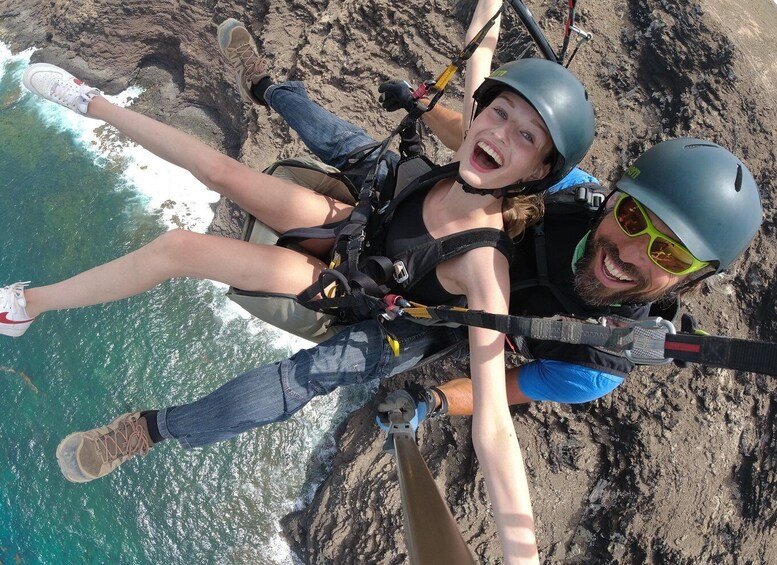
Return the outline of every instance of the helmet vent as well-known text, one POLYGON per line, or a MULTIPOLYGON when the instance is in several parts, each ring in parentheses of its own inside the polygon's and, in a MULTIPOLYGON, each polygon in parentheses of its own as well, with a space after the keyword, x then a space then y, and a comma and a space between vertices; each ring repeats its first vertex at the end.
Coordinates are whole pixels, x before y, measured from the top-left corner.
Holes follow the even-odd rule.
POLYGON ((684 148, 690 149, 703 148, 714 148, 718 146, 714 144, 700 143, 692 143, 684 146, 684 148))
POLYGON ((737 165, 737 172, 735 181, 735 185, 734 185, 736 192, 740 192, 742 187, 743 174, 742 167, 741 165, 737 165))

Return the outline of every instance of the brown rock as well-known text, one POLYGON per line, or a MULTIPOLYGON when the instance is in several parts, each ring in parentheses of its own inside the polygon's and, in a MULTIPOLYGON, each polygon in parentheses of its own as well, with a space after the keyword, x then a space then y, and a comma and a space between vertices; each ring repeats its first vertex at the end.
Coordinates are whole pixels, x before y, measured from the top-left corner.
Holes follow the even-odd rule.
MULTIPOLYGON (((546 562, 772 563, 777 552, 775 517, 777 510, 777 385, 772 378, 717 369, 640 369, 619 389, 600 401, 580 406, 545 404, 516 409, 515 424, 529 468, 541 555, 546 562)), ((274 77, 304 79, 313 98, 381 138, 398 118, 378 110, 375 87, 386 78, 408 78, 412 83, 437 76, 459 48, 471 0, 455 3, 342 2, 195 2, 191 0, 151 0, 147 2, 0 0, 0 31, 16 48, 41 47, 34 59, 60 63, 110 93, 136 82, 150 86, 139 103, 143 111, 190 131, 259 169, 280 157, 305 152, 299 141, 272 114, 243 107, 213 40, 216 24, 229 16, 247 22, 272 60, 274 77)), ((774 179, 777 118, 776 8, 771 0, 736 3, 719 0, 641 0, 602 2, 581 1, 582 27, 595 33, 594 42, 579 53, 572 66, 588 87, 598 115, 598 139, 583 166, 606 183, 617 178, 629 160, 660 139, 688 134, 717 141, 745 159, 762 188, 766 219, 760 235, 729 278, 685 300, 704 328, 714 333, 777 341, 774 179)), ((306 563, 398 563, 406 561, 395 471, 372 421, 372 405, 357 411, 338 431, 339 446, 330 475, 308 507, 286 520, 286 529, 306 563)), ((482 479, 471 446, 467 419, 430 421, 420 435, 420 446, 469 543, 482 562, 499 563, 499 549, 482 479)), ((555 45, 561 41, 563 1, 528 3, 555 45)), ((524 33, 509 21, 504 27, 501 57, 510 60, 528 43, 524 33)), ((451 362, 417 371, 410 377, 437 383, 451 376, 451 362)), ((432 138, 426 138, 431 155, 442 160, 446 154, 432 138)), ((221 208, 219 218, 239 217, 235 209, 221 208)), ((460 81, 450 86, 449 100, 461 94, 460 81)), ((386 389, 401 386, 404 376, 383 384, 386 389)))

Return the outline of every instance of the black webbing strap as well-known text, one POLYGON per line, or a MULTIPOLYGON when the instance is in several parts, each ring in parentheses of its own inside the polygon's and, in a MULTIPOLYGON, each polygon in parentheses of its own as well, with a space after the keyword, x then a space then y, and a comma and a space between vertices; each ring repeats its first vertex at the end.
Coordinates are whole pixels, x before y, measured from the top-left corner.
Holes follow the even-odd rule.
POLYGON ((467 250, 474 246, 485 247, 492 247, 496 248, 505 255, 510 263, 514 253, 514 247, 505 245, 505 241, 510 241, 502 230, 483 228, 479 228, 457 233, 438 241, 441 254, 441 262, 455 257, 461 253, 462 249, 467 250))
POLYGON ((503 231, 491 228, 477 228, 454 234, 422 244, 415 249, 402 254, 398 258, 404 261, 411 251, 419 252, 420 255, 430 256, 426 251, 430 249, 438 252, 437 256, 432 255, 425 265, 408 263, 407 267, 411 278, 405 287, 405 291, 411 289, 429 273, 435 270, 439 264, 461 255, 473 249, 483 247, 493 247, 507 258, 508 263, 512 262, 514 254, 514 248, 511 241, 503 231))
POLYGON ((777 344, 772 343, 717 336, 682 334, 666 335, 664 347, 666 357, 700 364, 777 376, 777 344))
MULTIPOLYGON (((659 326, 652 327, 649 321, 627 323, 623 326, 607 326, 577 319, 538 318, 491 314, 486 312, 447 307, 426 307, 414 305, 413 309, 405 307, 404 312, 420 323, 436 323, 443 322, 480 327, 527 338, 598 347, 623 354, 638 363, 644 358, 643 350, 656 351, 655 345, 659 345, 658 354, 660 359, 663 343, 663 357, 667 360, 673 359, 712 366, 777 376, 777 344, 773 343, 718 336, 668 333, 659 326)), ((659 359, 650 359, 650 364, 655 364, 659 359)))
POLYGON ((336 228, 318 227, 311 227, 309 228, 295 228, 290 230, 279 236, 276 245, 280 247, 287 247, 293 244, 297 244, 303 241, 319 239, 334 239, 337 234, 336 228))
POLYGON ((491 329, 505 334, 522 336, 533 339, 574 344, 581 344, 621 351, 628 350, 633 342, 633 330, 632 326, 620 327, 609 327, 576 319, 562 318, 542 318, 495 314, 482 311, 443 306, 431 307, 417 307, 403 308, 404 313, 420 323, 428 323, 443 322, 491 329))
POLYGON ((534 240, 537 274, 539 281, 542 286, 549 287, 550 285, 549 281, 548 268, 545 240, 544 224, 541 220, 533 227, 534 240))

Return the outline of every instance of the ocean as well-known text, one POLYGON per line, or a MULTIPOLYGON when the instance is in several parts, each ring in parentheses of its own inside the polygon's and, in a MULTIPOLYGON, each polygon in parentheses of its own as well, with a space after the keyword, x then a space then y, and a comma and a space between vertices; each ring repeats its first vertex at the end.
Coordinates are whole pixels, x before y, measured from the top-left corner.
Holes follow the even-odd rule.
MULTIPOLYGON (((62 477, 54 454, 59 441, 71 432, 102 426, 124 412, 184 403, 196 399, 251 367, 285 357, 303 344, 248 316, 224 296, 225 286, 203 281, 175 280, 137 297, 107 305, 43 314, 20 339, 0 336, 0 564, 48 563, 224 563, 287 564, 295 561, 280 532, 279 519, 309 498, 325 473, 335 427, 351 408, 364 403, 370 391, 356 386, 317 400, 289 421, 249 433, 220 445, 186 451, 173 442, 160 443, 144 460, 130 461, 108 477, 85 484, 71 484, 62 477)), ((184 172, 135 147, 104 141, 102 125, 28 94, 21 85, 21 76, 32 52, 12 53, 0 43, 0 285, 29 280, 35 285, 52 283, 140 247, 176 224, 204 232, 217 197, 184 172)), ((140 93, 132 89, 113 99, 124 105, 140 93)))

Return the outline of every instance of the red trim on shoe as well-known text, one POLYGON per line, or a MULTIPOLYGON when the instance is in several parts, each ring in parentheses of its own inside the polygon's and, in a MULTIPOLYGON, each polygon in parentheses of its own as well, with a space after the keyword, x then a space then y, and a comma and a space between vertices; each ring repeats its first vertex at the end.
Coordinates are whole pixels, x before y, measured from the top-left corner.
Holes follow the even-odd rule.
POLYGON ((21 324, 30 322, 35 319, 33 318, 26 320, 18 321, 12 320, 8 318, 8 312, 3 312, 1 313, 0 314, 0 323, 11 324, 21 324))

